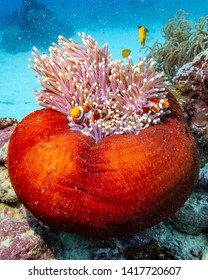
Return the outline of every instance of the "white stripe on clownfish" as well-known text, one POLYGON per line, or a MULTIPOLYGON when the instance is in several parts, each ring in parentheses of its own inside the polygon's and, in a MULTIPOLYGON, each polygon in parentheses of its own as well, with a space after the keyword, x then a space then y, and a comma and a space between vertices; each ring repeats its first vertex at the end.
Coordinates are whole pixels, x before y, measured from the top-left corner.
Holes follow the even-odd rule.
POLYGON ((78 124, 82 123, 83 119, 89 116, 87 114, 91 113, 90 108, 88 106, 84 106, 84 105, 82 106, 77 106, 72 109, 70 113, 71 116, 73 121, 78 124))
POLYGON ((162 109, 162 110, 166 110, 169 106, 169 102, 165 99, 155 98, 151 100, 152 104, 152 105, 151 109, 153 113, 157 113, 158 111, 162 109))

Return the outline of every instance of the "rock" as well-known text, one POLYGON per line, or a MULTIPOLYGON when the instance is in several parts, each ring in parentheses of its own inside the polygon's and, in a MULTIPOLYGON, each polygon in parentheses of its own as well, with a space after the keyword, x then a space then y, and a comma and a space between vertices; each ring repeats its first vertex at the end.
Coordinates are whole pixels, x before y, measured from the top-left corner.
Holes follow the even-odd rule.
POLYGON ((173 77, 173 82, 177 89, 178 89, 185 95, 192 95, 197 92, 200 97, 204 96, 204 98, 206 98, 205 96, 208 92, 208 65, 207 67, 208 59, 208 49, 206 49, 194 57, 193 61, 183 65, 177 72, 174 78, 173 77))
POLYGON ((125 252, 125 256, 127 260, 174 260, 174 256, 166 249, 161 248, 158 244, 156 240, 153 239, 147 243, 140 246, 134 247, 128 247, 126 251, 125 252))
POLYGON ((0 130, 2 130, 8 127, 12 127, 17 124, 17 120, 13 118, 0 118, 0 130))
POLYGON ((139 232, 136 234, 130 234, 120 238, 121 241, 124 247, 139 247, 149 242, 155 238, 157 226, 153 226, 155 227, 152 227, 143 231, 139 232))
POLYGON ((0 202, 9 203, 13 203, 17 201, 18 199, 14 190, 11 184, 9 177, 7 168, 3 166, 0 166, 0 202))
POLYGON ((203 234, 202 233, 198 235, 190 235, 176 229, 170 222, 171 221, 167 221, 163 223, 162 223, 158 226, 157 233, 157 237, 156 239, 160 247, 167 250, 173 257, 174 255, 174 259, 181 260, 199 260, 206 256, 207 254, 208 242, 208 238, 203 234))
POLYGON ((13 203, 17 201, 17 197, 13 189, 9 178, 8 171, 6 167, 7 163, 7 155, 9 140, 16 126, 17 122, 18 121, 12 118, 0 118, 0 202, 11 203, 13 203))
POLYGON ((108 248, 100 248, 94 251, 93 251, 92 255, 92 259, 95 260, 123 260, 125 259, 124 252, 123 248, 117 247, 113 250, 112 250, 108 248))
POLYGON ((17 204, 16 207, 11 207, 7 205, 0 204, 0 260, 25 260, 32 259, 30 260, 49 259, 56 259, 59 254, 59 249, 60 243, 56 237, 56 234, 51 231, 46 227, 42 225, 39 221, 30 214, 27 211, 21 204, 17 204))
POLYGON ((188 234, 193 235, 197 235, 201 233, 203 229, 207 228, 208 226, 208 192, 206 191, 195 191, 181 209, 175 214, 173 218, 170 219, 171 223, 178 229, 188 234))
POLYGON ((204 260, 208 260, 208 250, 205 250, 202 255, 202 258, 200 259, 204 260))
POLYGON ((202 167, 208 160, 208 48, 206 50, 198 54, 193 60, 193 61, 182 66, 178 71, 176 75, 173 79, 173 83, 177 91, 176 96, 183 109, 185 115, 189 126, 196 140, 199 154, 200 162, 202 167))
POLYGON ((202 189, 206 191, 208 191, 208 162, 204 167, 200 169, 199 180, 198 178, 197 187, 198 189, 202 189))
POLYGON ((82 248, 81 244, 82 240, 82 237, 78 235, 67 233, 59 232, 58 237, 58 238, 62 245, 61 247, 62 249, 60 255, 60 259, 65 260, 88 260, 92 259, 92 253, 91 249, 86 249, 82 248))
POLYGON ((17 122, 18 121, 12 118, 0 118, 0 165, 5 165, 7 162, 7 153, 9 140, 13 132, 15 127, 16 127, 17 122))
POLYGON ((108 248, 115 249, 115 243, 113 238, 103 239, 98 239, 84 236, 81 241, 81 247, 85 249, 103 248, 108 248))

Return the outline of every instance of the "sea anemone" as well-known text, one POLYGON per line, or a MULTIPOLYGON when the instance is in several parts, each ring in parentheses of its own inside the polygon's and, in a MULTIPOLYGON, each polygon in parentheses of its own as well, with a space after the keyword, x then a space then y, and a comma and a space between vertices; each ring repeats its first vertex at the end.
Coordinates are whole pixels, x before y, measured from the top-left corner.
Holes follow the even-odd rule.
POLYGON ((68 40, 59 35, 59 45, 54 44, 50 49, 50 57, 43 55, 41 56, 35 47, 33 54, 36 59, 30 60, 35 66, 30 68, 35 70, 39 75, 38 81, 46 89, 38 91, 37 95, 38 103, 47 108, 51 108, 60 112, 67 116, 69 120, 69 125, 71 129, 80 131, 84 134, 91 137, 97 142, 106 136, 118 134, 137 134, 143 129, 148 127, 152 124, 157 124, 164 115, 170 112, 168 109, 167 93, 165 89, 167 83, 166 79, 162 73, 157 73, 154 68, 155 63, 151 60, 147 62, 140 58, 138 64, 134 65, 131 57, 126 64, 121 60, 113 61, 107 44, 101 49, 96 41, 83 33, 79 34, 86 46, 82 46, 72 39, 68 40), (75 110, 82 115, 78 121, 72 116, 75 110), (87 114, 80 112, 84 106, 89 108, 87 114))
POLYGON ((208 16, 203 17, 199 18, 198 23, 194 23, 186 18, 188 13, 182 10, 178 10, 176 13, 174 18, 169 20, 163 30, 163 36, 165 39, 164 45, 156 41, 152 47, 145 46, 145 48, 151 51, 146 58, 153 58, 157 63, 157 70, 162 70, 171 78, 175 75, 179 68, 185 64, 193 60, 194 57, 202 51, 207 49, 208 45, 208 32, 207 28, 208 24, 208 16))
POLYGON ((155 71, 154 62, 140 59, 135 66, 130 58, 127 63, 118 60, 113 61, 107 45, 100 49, 97 42, 83 33, 81 37, 85 45, 81 45, 74 41, 59 37, 59 45, 54 44, 50 49, 50 56, 40 55, 37 49, 34 49, 33 69, 38 73, 38 80, 44 88, 36 93, 39 104, 45 107, 26 116, 17 126, 10 140, 8 155, 8 170, 12 184, 20 200, 36 217, 49 226, 58 230, 100 238, 104 238, 136 232, 152 226, 166 219, 177 211, 193 191, 198 175, 199 167, 194 139, 185 122, 182 111, 171 93, 166 91, 167 81, 163 74, 155 71))

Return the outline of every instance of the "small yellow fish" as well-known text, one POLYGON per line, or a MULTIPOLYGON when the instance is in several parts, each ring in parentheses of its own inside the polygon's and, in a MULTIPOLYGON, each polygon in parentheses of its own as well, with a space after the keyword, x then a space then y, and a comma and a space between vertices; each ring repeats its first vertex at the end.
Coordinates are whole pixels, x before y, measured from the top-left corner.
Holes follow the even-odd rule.
POLYGON ((126 49, 122 50, 122 57, 124 58, 128 57, 131 53, 131 50, 129 49, 126 49))
POLYGON ((145 44, 146 38, 148 37, 147 34, 148 31, 146 27, 144 26, 139 26, 138 29, 138 33, 139 39, 143 47, 145 44))

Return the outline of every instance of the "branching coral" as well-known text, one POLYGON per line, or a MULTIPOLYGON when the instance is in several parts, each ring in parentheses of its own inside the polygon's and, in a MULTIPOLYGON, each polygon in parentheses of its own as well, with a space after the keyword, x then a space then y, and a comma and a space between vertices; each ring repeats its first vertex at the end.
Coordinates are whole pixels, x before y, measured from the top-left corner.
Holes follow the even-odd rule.
POLYGON ((50 49, 50 58, 45 55, 40 55, 37 49, 34 49, 34 60, 30 60, 34 65, 33 69, 39 74, 38 82, 46 89, 38 91, 37 98, 40 105, 54 109, 68 116, 71 129, 80 131, 84 134, 91 137, 97 141, 101 140, 103 137, 114 134, 138 134, 142 129, 159 122, 162 116, 168 112, 168 102, 166 97, 167 93, 165 89, 167 85, 166 79, 162 73, 157 73, 154 68, 155 64, 152 60, 147 61, 140 59, 138 64, 134 65, 131 57, 126 65, 122 60, 113 61, 107 44, 101 49, 93 38, 82 33, 80 36, 86 46, 83 46, 73 40, 68 41, 62 36, 59 37, 59 45, 54 44, 50 49), (79 118, 79 111, 84 114, 83 107, 87 108, 87 114, 79 118), (73 119, 74 114, 77 118, 78 122, 73 119))
POLYGON ((165 42, 163 45, 157 41, 154 44, 152 48, 146 47, 151 52, 148 54, 148 58, 152 58, 157 61, 157 70, 163 70, 166 74, 170 76, 174 76, 177 70, 186 63, 191 61, 197 54, 204 50, 208 47, 208 16, 200 18, 199 19, 197 24, 195 24, 191 21, 186 19, 187 13, 182 10, 178 10, 174 18, 174 19, 168 21, 163 31, 164 33, 165 42))

